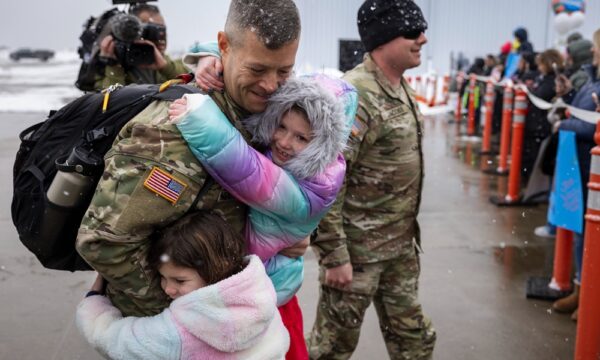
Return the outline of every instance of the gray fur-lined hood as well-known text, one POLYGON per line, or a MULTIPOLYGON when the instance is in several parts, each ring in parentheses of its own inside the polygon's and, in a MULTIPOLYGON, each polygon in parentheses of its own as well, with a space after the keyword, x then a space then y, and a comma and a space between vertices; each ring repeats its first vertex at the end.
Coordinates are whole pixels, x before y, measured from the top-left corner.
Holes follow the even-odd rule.
MULTIPOLYGON (((244 121, 244 126, 253 136, 253 140, 268 147, 275 131, 278 127, 283 115, 295 105, 302 108, 307 114, 312 130, 313 138, 304 150, 285 163, 284 168, 290 172, 294 177, 301 179, 307 178, 323 172, 327 166, 335 160, 340 153, 344 150, 349 133, 349 127, 348 116, 344 102, 346 91, 335 91, 339 84, 334 85, 332 89, 331 83, 338 82, 342 84, 341 90, 350 90, 355 93, 354 89, 341 80, 327 77, 323 75, 307 77, 291 78, 270 97, 265 112, 253 115, 244 121), (325 87, 318 83, 329 83, 325 87)), ((352 107, 352 118, 356 108, 356 104, 348 104, 352 107)))

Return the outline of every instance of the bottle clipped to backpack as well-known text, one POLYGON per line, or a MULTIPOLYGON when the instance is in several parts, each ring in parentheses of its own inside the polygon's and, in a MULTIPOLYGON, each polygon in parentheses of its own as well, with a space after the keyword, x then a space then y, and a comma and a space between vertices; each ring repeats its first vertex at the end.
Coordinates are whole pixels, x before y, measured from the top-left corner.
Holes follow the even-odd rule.
POLYGON ((82 147, 75 147, 63 163, 59 158, 55 163, 58 171, 48 189, 46 195, 49 205, 46 210, 41 228, 41 234, 44 239, 44 245, 53 249, 66 224, 71 221, 80 221, 85 210, 80 207, 87 206, 97 183, 99 173, 103 170, 103 159, 97 154, 82 147))

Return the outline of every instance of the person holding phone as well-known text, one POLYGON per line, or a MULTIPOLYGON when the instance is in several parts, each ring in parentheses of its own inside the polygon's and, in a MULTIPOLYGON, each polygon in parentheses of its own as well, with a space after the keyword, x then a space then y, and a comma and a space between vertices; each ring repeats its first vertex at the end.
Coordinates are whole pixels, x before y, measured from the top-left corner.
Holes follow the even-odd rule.
MULTIPOLYGON (((533 171, 533 167, 539 151, 542 141, 551 134, 551 126, 547 119, 547 110, 543 110, 534 106, 530 106, 525 121, 524 138, 522 156, 522 165, 521 170, 522 176, 522 180, 525 184, 533 171)), ((536 56, 535 61, 539 73, 533 80, 532 84, 528 87, 531 94, 537 97, 549 102, 556 96, 555 85, 555 79, 557 74, 564 71, 564 60, 560 52, 554 49, 548 49, 536 56)))
POLYGON ((584 68, 584 65, 588 64, 592 64, 593 58, 593 54, 591 49, 593 45, 590 40, 581 38, 573 41, 567 45, 566 58, 567 66, 566 73, 574 89, 577 91, 587 82, 589 78, 587 73, 584 68))

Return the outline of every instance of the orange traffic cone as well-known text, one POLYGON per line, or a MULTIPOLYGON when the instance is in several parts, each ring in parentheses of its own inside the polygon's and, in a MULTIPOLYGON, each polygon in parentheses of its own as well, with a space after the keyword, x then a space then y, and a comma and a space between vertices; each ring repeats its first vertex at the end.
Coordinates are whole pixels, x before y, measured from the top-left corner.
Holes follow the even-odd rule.
POLYGON ((500 152, 498 165, 496 169, 486 170, 484 172, 489 174, 498 175, 508 175, 508 159, 510 143, 510 138, 512 118, 513 98, 513 94, 512 83, 510 82, 504 85, 502 121, 500 140, 500 152))
POLYGON ((521 179, 521 173, 522 155, 524 132, 525 119, 528 111, 528 100, 525 91, 517 87, 514 106, 514 112, 512 130, 511 155, 511 162, 509 176, 508 192, 505 197, 499 196, 490 198, 490 201, 499 206, 518 205, 534 205, 531 203, 524 203, 521 199, 520 191, 521 179))
POLYGON ((513 93, 512 84, 510 83, 505 86, 503 100, 502 126, 501 129, 500 154, 499 165, 497 169, 497 174, 508 174, 508 166, 507 168, 510 139, 510 134, 512 119, 513 93))
POLYGON ((432 81, 433 87, 432 95, 428 103, 428 104, 430 107, 434 107, 436 105, 437 89, 438 84, 438 80, 437 76, 434 76, 432 81))
POLYGON ((457 75, 456 82, 457 80, 457 104, 455 114, 455 122, 459 128, 462 117, 462 98, 460 95, 460 90, 462 87, 464 80, 464 75, 462 72, 458 72, 457 75))
POLYGON ((474 74, 470 74, 469 88, 468 111, 467 133, 470 137, 475 134, 475 120, 476 116, 475 111, 476 111, 475 106, 475 97, 476 75, 474 74))
POLYGON ((553 274, 551 279, 544 277, 531 277, 527 280, 526 291, 526 297, 545 300, 555 300, 569 295, 571 287, 571 273, 573 254, 573 233, 566 229, 557 226, 554 255, 553 274))
POLYGON ((443 78, 443 84, 441 98, 442 96, 442 102, 438 104, 440 105, 447 105, 449 100, 450 75, 445 75, 443 78))
POLYGON ((484 99, 485 101, 485 119, 482 142, 481 153, 483 155, 492 154, 491 143, 492 125, 493 117, 494 103, 495 97, 494 84, 492 80, 488 80, 486 86, 486 91, 484 99))
POLYGON ((584 249, 579 302, 575 355, 575 360, 600 359, 600 288, 599 284, 600 274, 600 173, 600 122, 596 122, 596 130, 594 138, 597 145, 591 150, 592 158, 587 206, 584 245, 584 249))

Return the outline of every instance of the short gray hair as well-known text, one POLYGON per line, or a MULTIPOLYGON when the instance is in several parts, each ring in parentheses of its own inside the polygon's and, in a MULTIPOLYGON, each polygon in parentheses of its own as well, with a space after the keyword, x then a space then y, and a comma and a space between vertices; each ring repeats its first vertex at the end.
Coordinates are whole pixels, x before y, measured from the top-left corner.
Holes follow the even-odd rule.
POLYGON ((299 13, 295 3, 291 0, 232 0, 229 9, 225 26, 225 32, 233 45, 238 45, 242 42, 241 36, 243 32, 249 30, 255 33, 260 40, 268 49, 273 50, 278 49, 292 41, 299 39, 301 29, 299 13))

